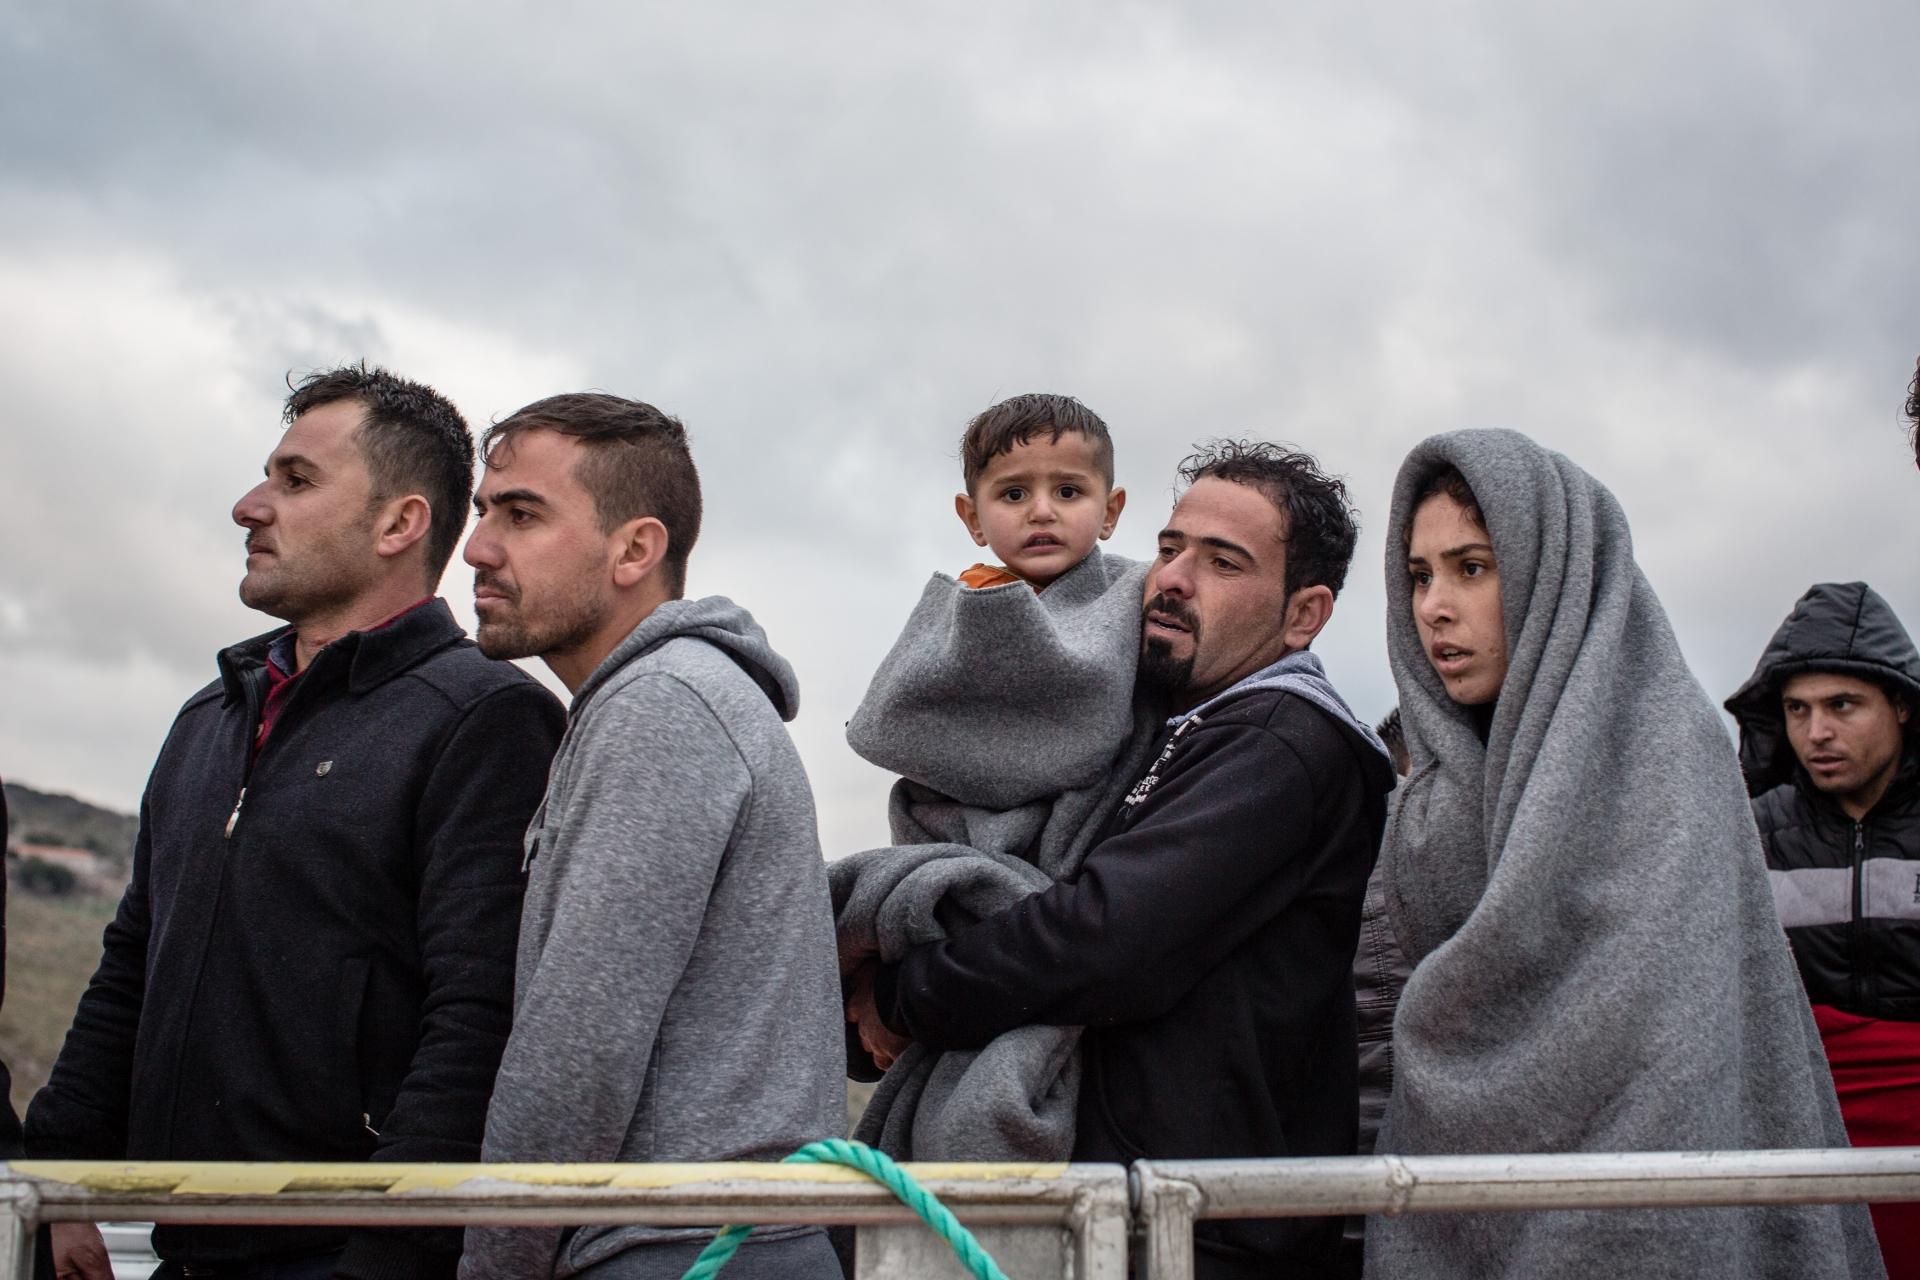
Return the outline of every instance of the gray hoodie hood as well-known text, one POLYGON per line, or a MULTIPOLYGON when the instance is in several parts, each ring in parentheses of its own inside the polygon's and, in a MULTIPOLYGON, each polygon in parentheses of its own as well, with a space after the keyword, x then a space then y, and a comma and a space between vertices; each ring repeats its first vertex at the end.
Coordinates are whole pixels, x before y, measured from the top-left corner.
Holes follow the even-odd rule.
MULTIPOLYGON (((1920 652, 1889 604, 1864 582, 1815 584, 1802 596, 1769 643, 1749 680, 1724 705, 1740 726, 1740 759, 1750 793, 1758 795, 1792 779, 1798 763, 1785 737, 1779 690, 1790 677, 1807 672, 1832 672, 1856 676, 1901 689, 1914 703, 1920 703, 1920 652)), ((1920 716, 1909 722, 1907 751, 1911 754, 1920 740, 1920 716)))
POLYGON ((1218 706, 1259 690, 1278 689, 1302 697, 1329 715, 1377 753, 1391 766, 1392 756, 1376 731, 1358 718, 1331 683, 1319 658, 1308 650, 1289 654, 1267 667, 1246 677, 1187 712, 1168 718, 1167 727, 1175 728, 1188 719, 1211 713, 1218 706))
POLYGON ((799 709, 798 679, 791 665, 773 649, 765 633, 747 610, 725 597, 717 596, 667 601, 646 617, 601 663, 575 693, 571 706, 576 711, 586 705, 596 691, 628 663, 674 638, 684 636, 703 640, 722 650, 757 683, 784 721, 793 721, 799 709))

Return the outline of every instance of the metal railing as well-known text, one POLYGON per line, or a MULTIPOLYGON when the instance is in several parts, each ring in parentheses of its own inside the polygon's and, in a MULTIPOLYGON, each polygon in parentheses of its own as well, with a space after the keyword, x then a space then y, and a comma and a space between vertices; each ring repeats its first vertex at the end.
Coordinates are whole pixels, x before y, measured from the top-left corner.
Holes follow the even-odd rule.
MULTIPOLYGON (((39 1223, 136 1218, 159 1223, 245 1223, 409 1226, 630 1224, 715 1227, 729 1223, 854 1225, 859 1243, 859 1276, 966 1277, 949 1250, 885 1189, 850 1169, 769 1163, 540 1165, 281 1164, 61 1161, 19 1161, 0 1175, 0 1280, 29 1278, 32 1229, 39 1223)), ((908 1170, 975 1232, 984 1247, 1014 1275, 1082 1280, 1126 1280, 1131 1210, 1126 1170, 1118 1165, 1016 1164, 912 1164, 908 1170)))
POLYGON ((1135 1214, 1147 1280, 1191 1280, 1193 1223, 1201 1219, 1487 1211, 1729 1206, 1920 1200, 1920 1147, 1898 1148, 1711 1152, 1340 1158, 1225 1161, 1136 1161, 1132 1168, 1135 1214))
MULTIPOLYGON (((1117 1165, 920 1164, 908 1166, 920 1183, 946 1203, 1016 1280, 1127 1280, 1130 1245, 1138 1248, 1146 1280, 1190 1280, 1193 1224, 1202 1219, 1547 1209, 1607 1209, 1920 1200, 1920 1148, 1828 1150, 1135 1162, 1130 1171, 1117 1165)), ((963 1278, 949 1250, 885 1190, 849 1169, 783 1164, 635 1165, 321 1165, 22 1161, 0 1168, 0 1280, 29 1277, 32 1230, 37 1223, 137 1218, 158 1222, 391 1225, 587 1225, 717 1226, 728 1222, 849 1224, 859 1232, 859 1277, 963 1278)))

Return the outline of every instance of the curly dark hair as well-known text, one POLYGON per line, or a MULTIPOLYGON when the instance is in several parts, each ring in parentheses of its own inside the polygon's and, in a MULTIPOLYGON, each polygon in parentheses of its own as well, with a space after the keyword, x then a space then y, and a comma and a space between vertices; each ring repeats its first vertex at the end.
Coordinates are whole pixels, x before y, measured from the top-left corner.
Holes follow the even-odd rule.
POLYGON ((1098 414, 1071 396, 1049 393, 1025 393, 1005 399, 987 408, 969 422, 961 441, 964 486, 970 495, 990 460, 1028 442, 1035 433, 1045 432, 1050 444, 1069 431, 1084 435, 1090 444, 1104 482, 1111 488, 1114 478, 1113 447, 1108 427, 1098 414))
POLYGON ((1336 597, 1342 588, 1358 538, 1357 514, 1343 480, 1325 473, 1314 456, 1280 443, 1220 439, 1201 444, 1179 465, 1178 474, 1185 487, 1210 477, 1248 485, 1260 491, 1284 517, 1287 552, 1286 592, 1289 597, 1302 588, 1325 584, 1336 597))
POLYGON ((282 415, 286 424, 312 410, 343 400, 354 400, 365 406, 365 417, 355 439, 369 469, 375 503, 406 493, 419 493, 428 501, 431 517, 426 549, 431 579, 437 582, 450 560, 466 522, 473 486, 474 444, 467 422, 451 402, 431 388, 362 361, 329 370, 309 373, 296 382, 291 372, 287 375, 288 395, 282 415))
POLYGON ((1909 394, 1904 407, 1905 414, 1910 424, 1910 438, 1914 446, 1916 467, 1920 467, 1920 360, 1916 360, 1915 375, 1909 386, 1909 394))

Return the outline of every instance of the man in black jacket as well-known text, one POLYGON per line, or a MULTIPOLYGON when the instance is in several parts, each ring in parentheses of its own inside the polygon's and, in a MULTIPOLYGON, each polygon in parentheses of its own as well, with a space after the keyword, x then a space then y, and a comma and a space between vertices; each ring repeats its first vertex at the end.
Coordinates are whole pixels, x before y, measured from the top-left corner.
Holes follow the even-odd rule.
MULTIPOLYGON (((1116 808, 1076 876, 877 971, 870 1000, 856 1010, 867 1042, 971 1050, 1022 1024, 1085 1025, 1075 1160, 1352 1155, 1356 1128, 1356 1029, 1352 970, 1362 896, 1378 845, 1394 775, 1379 739, 1346 708, 1307 648, 1328 620, 1358 535, 1343 487, 1306 455, 1271 446, 1222 443, 1188 460, 1181 473, 1188 485, 1163 532, 1145 590, 1140 686, 1171 712, 1153 764, 1116 808)), ((1196 1233, 1196 1275, 1203 1277, 1329 1277, 1340 1273, 1338 1219, 1202 1223, 1196 1233)))
MULTIPOLYGON (((1850 1138, 1856 1146, 1920 1144, 1920 979, 1920 713, 1920 653, 1886 601, 1864 583, 1817 584, 1804 595, 1772 639, 1750 680, 1725 704, 1740 723, 1742 761, 1766 853, 1777 906, 1821 1031, 1850 1138)), ((1920 1205, 1875 1205, 1874 1220, 1890 1276, 1920 1276, 1920 1205)))
MULTIPOLYGON (((483 658, 433 592, 463 527, 472 484, 472 437, 454 406, 426 387, 359 365, 305 379, 287 400, 288 429, 232 518, 247 531, 242 601, 290 624, 221 652, 218 679, 187 701, 164 744, 143 798, 132 877, 52 1075, 27 1114, 27 1150, 38 1157, 207 1160, 460 1161, 477 1159, 487 1103, 509 1025, 524 833, 564 724, 558 701, 518 669, 483 658)), ((284 1280, 453 1276, 460 1234, 338 1228, 161 1225, 154 1234, 161 1275, 284 1280)), ((61 1277, 110 1278, 98 1232, 85 1223, 54 1226, 54 1261, 61 1277)))

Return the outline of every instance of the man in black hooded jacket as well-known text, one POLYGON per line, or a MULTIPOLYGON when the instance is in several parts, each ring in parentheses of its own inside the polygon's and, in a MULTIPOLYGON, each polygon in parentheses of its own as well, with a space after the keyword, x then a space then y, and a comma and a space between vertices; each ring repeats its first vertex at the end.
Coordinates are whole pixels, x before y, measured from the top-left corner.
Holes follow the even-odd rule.
MULTIPOLYGON (((1826 1048, 1850 1138, 1856 1146, 1920 1144, 1920 950, 1920 685, 1920 653, 1886 601, 1864 583, 1814 585, 1773 637, 1751 679, 1725 704, 1741 724, 1740 751, 1779 909, 1826 1048)), ((1920 1276, 1920 1207, 1874 1205, 1874 1220, 1891 1277, 1920 1276)))

